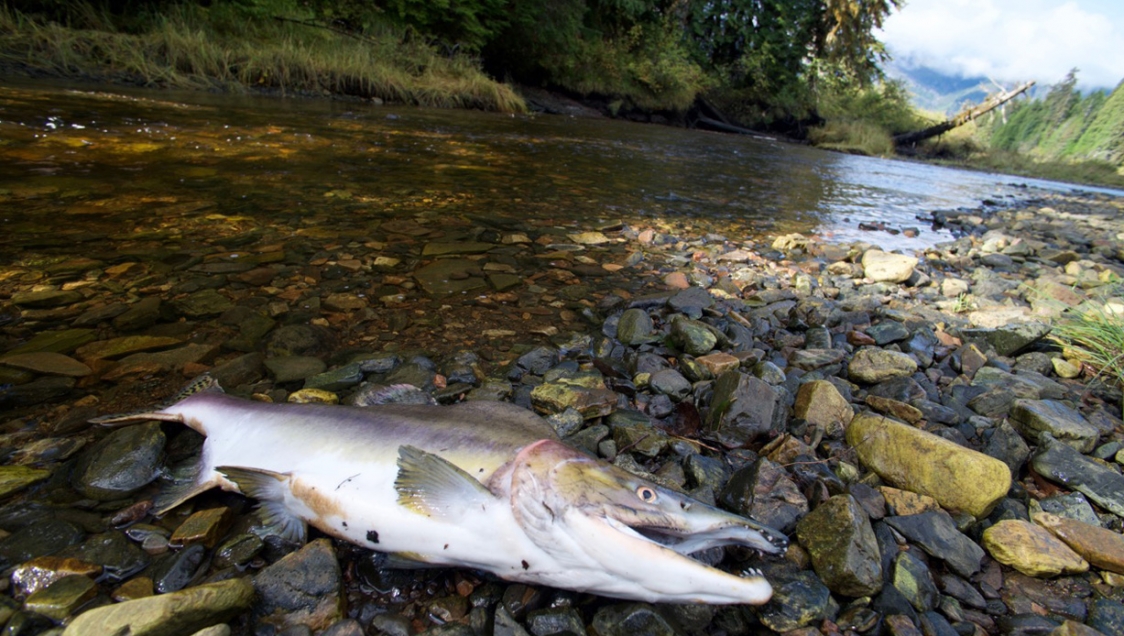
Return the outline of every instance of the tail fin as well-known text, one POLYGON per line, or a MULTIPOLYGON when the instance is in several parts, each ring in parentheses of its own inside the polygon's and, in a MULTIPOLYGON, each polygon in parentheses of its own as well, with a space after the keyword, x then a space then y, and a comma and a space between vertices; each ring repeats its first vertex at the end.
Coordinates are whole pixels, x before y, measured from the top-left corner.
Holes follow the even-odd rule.
POLYGON ((217 380, 208 374, 204 373, 191 381, 171 398, 153 409, 144 409, 126 413, 105 415, 89 420, 90 423, 106 426, 113 426, 137 421, 148 420, 183 422, 182 415, 162 412, 168 407, 194 394, 204 392, 224 392, 217 380))

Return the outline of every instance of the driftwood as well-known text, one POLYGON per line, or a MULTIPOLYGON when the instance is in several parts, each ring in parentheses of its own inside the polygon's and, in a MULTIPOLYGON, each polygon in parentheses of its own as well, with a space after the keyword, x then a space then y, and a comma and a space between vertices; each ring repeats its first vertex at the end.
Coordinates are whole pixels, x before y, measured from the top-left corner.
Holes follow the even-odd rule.
POLYGON ((1035 81, 1029 81, 1010 91, 1004 91, 992 96, 977 106, 966 108, 953 117, 939 124, 917 131, 894 136, 893 141, 896 146, 906 146, 941 134, 975 119, 1000 106, 1034 86, 1035 81))

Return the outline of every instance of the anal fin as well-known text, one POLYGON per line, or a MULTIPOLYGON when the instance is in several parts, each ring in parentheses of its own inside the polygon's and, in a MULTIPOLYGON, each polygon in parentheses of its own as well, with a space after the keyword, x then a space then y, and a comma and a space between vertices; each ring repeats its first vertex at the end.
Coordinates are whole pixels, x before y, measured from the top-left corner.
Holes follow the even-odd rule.
POLYGON ((241 467, 219 466, 215 470, 237 485, 239 489, 244 495, 259 500, 259 507, 262 513, 263 520, 267 526, 275 528, 284 539, 303 544, 307 536, 307 526, 305 521, 289 510, 285 503, 285 496, 289 491, 290 475, 260 469, 241 467))
POLYGON ((399 450, 398 466, 399 470, 395 483, 399 503, 406 508, 423 515, 454 520, 460 517, 469 509, 477 509, 497 500, 495 496, 481 483, 456 465, 432 453, 404 444, 399 450))

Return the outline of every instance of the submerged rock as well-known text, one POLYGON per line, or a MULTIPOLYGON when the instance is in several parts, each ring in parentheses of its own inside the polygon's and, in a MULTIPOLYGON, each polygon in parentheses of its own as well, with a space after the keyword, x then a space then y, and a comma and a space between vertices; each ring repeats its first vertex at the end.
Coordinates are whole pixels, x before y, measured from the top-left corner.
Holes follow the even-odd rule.
POLYGON ((189 636, 206 627, 221 623, 248 609, 254 597, 254 587, 247 578, 235 578, 224 581, 196 586, 182 591, 128 601, 96 608, 79 615, 64 629, 63 636, 84 636, 94 634, 117 634, 126 632, 132 636, 189 636))

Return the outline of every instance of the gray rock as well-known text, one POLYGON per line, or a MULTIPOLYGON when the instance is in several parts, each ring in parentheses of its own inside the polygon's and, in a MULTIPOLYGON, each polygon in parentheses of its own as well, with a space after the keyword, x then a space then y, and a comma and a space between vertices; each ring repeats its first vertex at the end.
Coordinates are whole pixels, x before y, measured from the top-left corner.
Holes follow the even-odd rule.
POLYGON ((649 384, 654 391, 666 395, 676 401, 681 401, 689 396, 693 388, 691 382, 687 380, 684 376, 674 369, 663 369, 651 375, 649 384))
POLYGON ((779 404, 779 397, 776 390, 766 382, 735 370, 724 372, 715 382, 711 408, 705 423, 707 432, 724 445, 731 448, 741 447, 774 430, 774 416, 779 404))
POLYGON ((178 591, 186 587, 196 575, 206 556, 206 550, 202 544, 192 544, 178 551, 168 553, 159 558, 147 572, 154 584, 154 589, 161 594, 178 591))
POLYGON ((529 630, 534 636, 584 636, 586 632, 583 620, 577 610, 572 607, 552 607, 529 612, 526 623, 529 630))
POLYGON ((883 581, 880 552, 868 516, 851 495, 837 495, 829 499, 799 521, 796 527, 796 533, 801 543, 810 553, 814 569, 829 589, 836 593, 851 597, 872 596, 882 589, 883 581))
POLYGON ((23 528, 0 540, 0 568, 6 570, 13 566, 36 557, 53 555, 70 546, 80 543, 85 536, 85 532, 73 523, 48 516, 23 528))
POLYGON ((728 482, 729 472, 721 460, 696 453, 693 453, 686 458, 683 463, 688 485, 693 489, 704 487, 716 492, 728 482))
POLYGON ((1078 492, 1073 492, 1036 500, 1030 499, 1031 513, 1039 510, 1062 517, 1073 519, 1095 526, 1101 526, 1101 521, 1084 495, 1078 492))
POLYGON ((264 359, 264 365, 270 375, 276 383, 281 384, 303 380, 316 375, 324 371, 326 367, 325 363, 320 359, 312 356, 280 356, 264 359))
POLYGON ((895 557, 891 577, 892 584, 911 604, 919 612, 927 612, 937 607, 940 594, 927 565, 920 559, 909 551, 902 551, 895 557))
POLYGON ((638 345, 652 340, 652 333, 654 329, 653 321, 646 311, 638 308, 632 308, 627 310, 621 315, 617 325, 617 339, 625 345, 638 345))
POLYGON ((626 604, 616 604, 603 607, 596 612, 592 620, 592 627, 597 636, 634 636, 641 633, 647 636, 678 636, 676 631, 651 605, 643 603, 630 603, 626 604))
POLYGON ((1032 456, 1031 463, 1036 472, 1049 480, 1066 486, 1082 493, 1101 506, 1119 516, 1124 516, 1124 476, 1083 456, 1069 445, 1054 439, 1047 434, 1041 434, 1038 451, 1032 456))
POLYGON ((894 378, 909 376, 913 374, 918 368, 915 360, 906 354, 900 352, 880 349, 862 349, 854 353, 848 366, 848 373, 851 380, 871 384, 882 382, 894 378))
POLYGON ((1017 399, 1012 404, 1009 420, 1015 429, 1029 440, 1033 441, 1038 439, 1040 433, 1046 432, 1056 439, 1071 446, 1082 453, 1092 452, 1099 436, 1099 430, 1089 423, 1080 413, 1060 402, 1052 400, 1017 399))
POLYGON ((323 328, 312 325, 296 324, 279 327, 272 331, 266 341, 266 352, 271 356, 299 355, 304 356, 318 356, 329 352, 333 345, 334 337, 331 332, 323 328))
POLYGON ((766 525, 783 532, 790 532, 800 518, 807 514, 809 508, 807 500, 795 483, 780 466, 764 458, 760 458, 752 463, 736 471, 718 496, 718 501, 726 508, 744 516, 751 517, 766 525))
POLYGON ((699 287, 692 286, 678 292, 668 299, 668 304, 675 312, 683 312, 689 309, 701 310, 710 307, 714 304, 714 299, 706 290, 699 287))
POLYGON ((439 297, 470 292, 488 287, 488 283, 482 276, 479 263, 470 259, 439 259, 414 271, 414 277, 425 292, 433 296, 439 297))
POLYGON ((235 358, 217 366, 209 372, 219 383, 224 388, 233 388, 256 381, 262 377, 262 372, 264 357, 263 353, 250 353, 235 358))
POLYGON ((686 318, 679 314, 672 320, 671 333, 671 339, 688 354, 696 356, 702 356, 713 350, 718 341, 716 334, 704 323, 686 318))
POLYGON ((121 531, 114 530, 93 535, 80 544, 65 549, 57 554, 61 557, 71 557, 102 566, 107 578, 111 580, 122 580, 144 569, 151 561, 151 557, 121 531))
POLYGON ((764 625, 775 632, 786 632, 831 618, 838 612, 838 606, 831 597, 830 591, 814 573, 805 570, 790 576, 779 578, 773 583, 774 591, 773 598, 759 610, 759 618, 764 625))
POLYGON ((1051 326, 1041 323, 1032 322, 1015 324, 993 329, 963 329, 960 334, 966 341, 989 345, 1001 356, 1009 356, 1014 355, 1049 334, 1051 326))
POLYGON ((1087 625, 1107 635, 1118 634, 1124 634, 1124 603, 1108 598, 1097 598, 1091 602, 1087 621, 1087 625))
POLYGON ((22 406, 28 406, 56 400, 68 395, 77 383, 73 377, 57 376, 43 376, 25 384, 0 387, 0 406, 7 404, 22 406))
POLYGON ((363 381, 364 374, 359 363, 352 363, 308 378, 305 382, 303 388, 313 388, 336 392, 345 390, 357 385, 363 381))
POLYGON ((942 560, 956 573, 967 578, 979 571, 985 553, 981 547, 958 530, 951 516, 942 511, 928 511, 920 514, 885 518, 885 522, 912 542, 918 545, 929 555, 942 560))
POLYGON ((341 593, 341 573, 338 560, 329 540, 317 539, 262 570, 253 580, 260 601, 254 606, 259 622, 270 625, 279 630, 295 625, 304 625, 315 631, 323 630, 343 618, 343 597, 341 593))
POLYGON ((85 496, 100 500, 110 500, 122 498, 138 490, 157 478, 165 443, 165 437, 158 422, 123 427, 113 431, 97 443, 83 451, 76 464, 72 477, 72 485, 85 496))
POLYGON ((1024 440, 1006 420, 995 428, 982 450, 986 454, 1004 462, 1011 470, 1013 477, 1017 477, 1030 455, 1030 449, 1024 440))
POLYGON ((634 452, 650 457, 655 457, 667 447, 667 434, 663 431, 654 427, 648 420, 648 416, 637 411, 627 410, 616 410, 607 419, 615 442, 618 449, 634 452))
POLYGON ((876 345, 880 346, 907 339, 910 335, 910 330, 903 324, 895 320, 885 320, 869 327, 864 331, 867 335, 874 339, 876 345))

